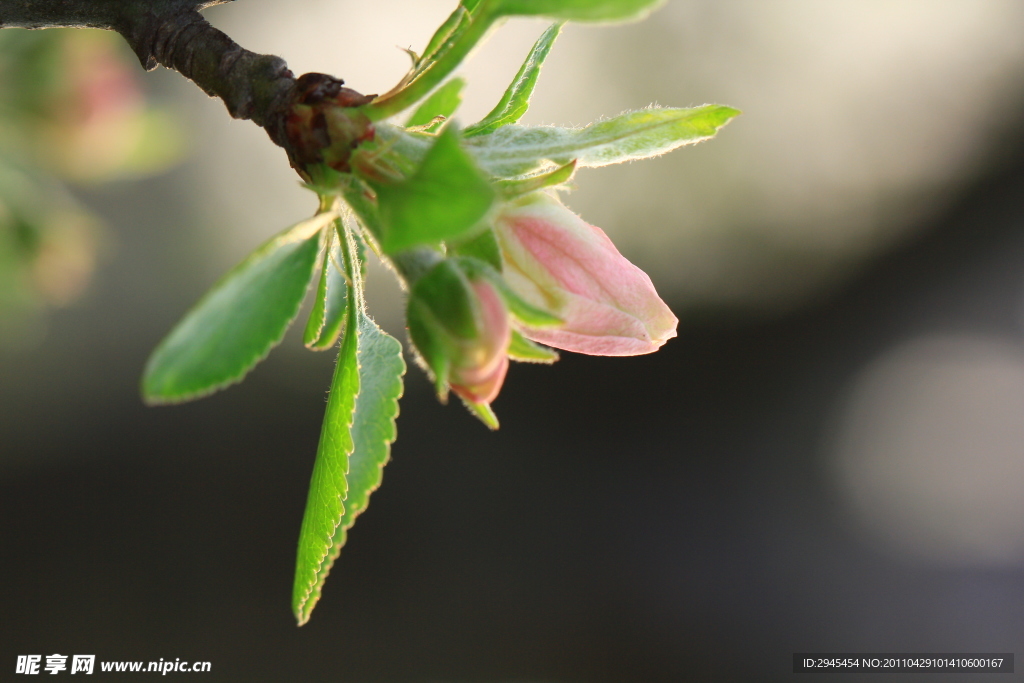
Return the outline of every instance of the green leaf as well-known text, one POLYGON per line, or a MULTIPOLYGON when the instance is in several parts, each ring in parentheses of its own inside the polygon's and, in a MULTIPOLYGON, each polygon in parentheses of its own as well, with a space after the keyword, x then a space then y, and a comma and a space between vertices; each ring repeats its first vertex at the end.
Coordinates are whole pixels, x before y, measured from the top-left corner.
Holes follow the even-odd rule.
POLYGON ((372 120, 381 120, 399 113, 424 97, 445 79, 469 55, 472 50, 503 17, 516 16, 533 16, 561 20, 592 22, 610 22, 639 20, 665 1, 661 0, 464 0, 461 5, 469 12, 468 17, 452 15, 430 41, 427 51, 414 70, 393 89, 365 107, 364 112, 372 120))
POLYGON ((420 245, 439 245, 442 241, 466 236, 478 226, 489 211, 495 199, 495 191, 465 151, 460 147, 458 134, 449 126, 438 137, 426 154, 421 165, 408 179, 391 185, 376 186, 381 225, 380 246, 384 253, 389 254, 420 245))
POLYGON ((299 539, 293 597, 293 611, 300 625, 307 622, 321 594, 326 578, 347 538, 347 531, 367 505, 369 496, 380 485, 383 467, 390 457, 390 445, 396 438, 395 422, 405 369, 399 342, 379 329, 363 310, 361 286, 353 241, 349 237, 344 244, 349 306, 345 333, 341 346, 330 393, 299 539))
POLYGON ((480 121, 465 129, 464 134, 467 137, 489 133, 505 125, 517 123, 528 110, 530 98, 535 87, 542 65, 561 29, 562 23, 552 25, 546 30, 534 45, 530 53, 501 99, 492 111, 480 121))
POLYGON ((450 80, 439 88, 420 105, 406 124, 406 128, 430 127, 438 117, 450 118, 462 102, 461 91, 465 84, 465 79, 457 77, 450 80))
POLYGON ((466 6, 465 2, 462 8, 458 8, 435 34, 423 56, 412 71, 393 89, 377 98, 362 110, 372 120, 380 120, 393 116, 419 101, 445 80, 484 38, 498 17, 490 14, 459 12, 466 6))
POLYGON ((540 16, 549 18, 585 22, 612 22, 638 20, 644 18, 653 10, 663 4, 665 0, 491 0, 487 5, 488 10, 500 16, 540 16))
POLYGON ((347 304, 347 284, 345 278, 341 245, 338 239, 336 222, 335 229, 328 231, 327 245, 323 254, 320 277, 312 311, 308 320, 304 335, 304 344, 312 350, 320 351, 332 348, 345 327, 347 304))
POLYGON ((297 314, 314 272, 322 232, 338 215, 334 212, 326 212, 300 223, 262 245, 240 264, 226 274, 186 315, 156 349, 147 363, 142 382, 142 394, 147 403, 155 404, 185 401, 205 395, 238 381, 278 343, 297 314))
POLYGON ((513 330, 511 342, 508 350, 508 354, 511 359, 522 362, 542 363, 549 364, 559 360, 559 354, 553 350, 537 344, 526 338, 518 330, 513 330))
POLYGON ((467 25, 469 20, 469 8, 464 7, 465 3, 456 8, 435 32, 425 48, 422 56, 417 64, 414 73, 419 72, 430 66, 437 58, 438 54, 446 45, 451 43, 467 25))
POLYGON ((579 167, 596 167, 657 156, 683 145, 696 143, 713 137, 719 129, 741 112, 735 109, 719 105, 707 105, 693 109, 653 108, 628 113, 578 129, 551 127, 504 126, 490 135, 473 137, 465 141, 464 146, 486 172, 499 177, 523 176, 556 165, 564 165, 576 160, 579 167))
POLYGON ((499 180, 495 184, 502 198, 510 200, 541 189, 563 185, 571 180, 575 172, 577 164, 574 159, 572 162, 548 172, 516 179, 504 180, 499 180))
POLYGON ((324 582, 341 547, 334 544, 339 524, 345 513, 344 502, 349 493, 348 483, 349 457, 354 451, 352 428, 357 396, 360 389, 360 376, 357 363, 358 337, 356 330, 357 311, 351 306, 346 333, 339 352, 327 405, 299 538, 293 598, 293 610, 300 624, 305 623, 321 593, 324 582))

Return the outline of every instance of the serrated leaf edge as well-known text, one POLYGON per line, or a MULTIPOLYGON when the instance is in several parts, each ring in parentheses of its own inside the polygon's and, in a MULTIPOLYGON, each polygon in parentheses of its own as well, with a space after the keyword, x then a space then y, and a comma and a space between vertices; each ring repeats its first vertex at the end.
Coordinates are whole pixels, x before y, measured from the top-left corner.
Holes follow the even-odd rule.
MULTIPOLYGON (((281 335, 270 343, 262 353, 258 353, 253 359, 240 373, 221 382, 196 391, 173 396, 154 396, 146 391, 145 380, 149 372, 150 364, 171 334, 177 328, 177 324, 151 353, 143 372, 141 391, 144 404, 148 406, 176 405, 205 397, 241 382, 255 366, 264 360, 275 347, 279 345, 300 312, 304 296, 299 299, 294 311, 288 318, 281 335)), ((282 241, 279 246, 307 240, 323 229, 319 219, 333 213, 332 221, 337 216, 336 212, 327 212, 303 221, 265 242, 252 252, 242 261, 214 283, 200 299, 179 320, 178 324, 194 311, 201 307, 207 298, 255 253, 292 231, 297 233, 282 241)), ((310 282, 315 278, 315 266, 311 273, 310 282)))
MULTIPOLYGON (((353 510, 351 516, 347 516, 344 503, 348 498, 349 486, 342 502, 342 512, 331 534, 329 544, 319 562, 314 581, 308 588, 308 592, 295 608, 299 627, 307 623, 316 604, 322 595, 322 589, 331 570, 347 540, 347 536, 337 541, 339 533, 344 534, 355 525, 355 521, 368 507, 368 501, 371 495, 380 488, 383 478, 383 470, 391 458, 391 445, 397 440, 397 419, 400 413, 399 401, 404 395, 404 384, 402 380, 407 371, 407 365, 399 353, 402 370, 395 378, 399 386, 399 391, 390 401, 393 409, 389 421, 389 435, 384 444, 386 451, 385 457, 377 466, 378 475, 374 484, 366 490, 367 503, 361 508, 353 510), (341 524, 346 518, 348 523, 341 524), (309 604, 309 610, 304 609, 309 604)), ((363 391, 363 384, 360 379, 360 391, 355 395, 350 431, 354 425, 356 412, 358 408, 358 400, 363 391)), ((364 313, 359 313, 359 323, 364 322, 376 326, 381 333, 390 338, 395 339, 379 328, 373 320, 364 313)), ((361 323, 357 332, 357 359, 358 359, 358 339, 363 333, 361 323)), ((354 446, 352 451, 348 453, 349 458, 355 451, 354 446)), ((357 372, 362 368, 357 362, 357 372)))

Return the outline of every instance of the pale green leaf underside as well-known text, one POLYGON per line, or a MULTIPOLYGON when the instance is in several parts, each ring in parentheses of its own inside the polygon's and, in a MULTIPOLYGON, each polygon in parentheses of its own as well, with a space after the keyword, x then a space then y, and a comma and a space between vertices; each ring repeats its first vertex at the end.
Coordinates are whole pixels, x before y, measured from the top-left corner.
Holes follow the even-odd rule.
POLYGON ((302 222, 268 241, 223 277, 186 315, 156 349, 147 363, 142 382, 143 398, 150 404, 179 402, 203 396, 238 381, 278 343, 297 314, 315 269, 322 230, 338 216, 329 211, 302 222))
POLYGON ((336 229, 328 231, 328 244, 323 253, 321 271, 313 307, 307 325, 304 336, 304 344, 312 350, 319 351, 333 347, 345 326, 347 306, 347 285, 344 273, 343 256, 336 229))
POLYGON ((326 302, 328 270, 329 266, 331 237, 328 233, 327 245, 321 257, 320 275, 312 306, 303 335, 303 342, 308 347, 317 342, 324 327, 326 312, 326 302))
POLYGON ((596 167, 656 156, 670 151, 680 146, 694 143, 713 137, 720 128, 740 112, 736 109, 719 105, 706 105, 693 109, 653 108, 628 113, 578 129, 543 126, 505 126, 489 135, 470 138, 463 143, 465 147, 485 171, 496 177, 517 177, 576 160, 578 167, 596 167))
POLYGON ((358 315, 358 336, 346 333, 330 398, 300 537, 296 571, 293 608, 300 626, 308 620, 320 596, 325 580, 346 539, 347 532, 358 515, 365 510, 371 493, 380 486, 383 468, 390 456, 390 445, 396 438, 395 422, 405 369, 400 343, 385 333, 361 311, 358 315), (350 370, 358 366, 357 375, 350 370))
POLYGON ((494 109, 480 121, 467 128, 463 133, 467 137, 489 133, 505 125, 517 123, 528 110, 530 98, 535 87, 543 64, 561 30, 561 24, 555 24, 548 28, 537 41, 517 74, 494 109))

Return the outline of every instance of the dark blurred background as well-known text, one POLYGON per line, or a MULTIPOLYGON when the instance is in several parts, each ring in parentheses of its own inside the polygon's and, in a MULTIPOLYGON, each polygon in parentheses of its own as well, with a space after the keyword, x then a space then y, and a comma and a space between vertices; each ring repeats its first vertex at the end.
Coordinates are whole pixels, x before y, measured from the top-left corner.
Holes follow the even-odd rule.
MULTIPOLYGON (((137 396, 138 376, 150 350, 218 275, 265 238, 314 210, 280 152, 251 123, 230 121, 222 106, 172 72, 142 73, 115 38, 55 38, 42 49, 0 30, 0 58, 37 49, 56 75, 91 54, 94 66, 15 108, 13 71, 1 69, 0 221, 9 231, 0 359, 0 677, 12 679, 17 654, 96 654, 99 660, 205 660, 213 663, 203 680, 512 683, 791 680, 792 652, 1013 652, 1024 639, 1024 67, 1024 7, 1014 1, 671 2, 649 21, 624 27, 569 27, 545 69, 528 123, 578 124, 647 105, 731 104, 746 112, 713 141, 641 164, 582 172, 568 205, 609 233, 651 277, 681 318, 679 337, 650 357, 611 359, 565 355, 554 367, 515 365, 495 406, 503 428, 491 434, 456 405, 440 407, 419 369, 410 368, 392 462, 336 565, 311 623, 298 630, 288 609, 295 547, 334 355, 308 353, 294 333, 240 385, 191 405, 146 409, 137 396), (70 94, 97 91, 101 117, 68 117, 70 94)), ((208 10, 209 19, 250 49, 284 55, 295 70, 335 72, 363 92, 386 90, 405 68, 398 46, 420 46, 453 3, 398 0, 374 3, 250 0, 208 10)), ((463 120, 486 113, 543 27, 512 21, 465 69, 472 85, 463 120)), ((378 269, 371 274, 371 312, 403 340, 399 294, 378 269)), ((806 674, 809 680, 854 680, 857 674, 806 674)))

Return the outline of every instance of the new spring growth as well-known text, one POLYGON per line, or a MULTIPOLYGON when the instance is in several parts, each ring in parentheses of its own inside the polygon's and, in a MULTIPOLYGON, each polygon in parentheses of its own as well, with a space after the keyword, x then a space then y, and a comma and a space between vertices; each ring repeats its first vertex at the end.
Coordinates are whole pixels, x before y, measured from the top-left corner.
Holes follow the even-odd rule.
POLYGON ((407 320, 410 336, 425 365, 433 376, 438 394, 444 400, 449 388, 469 404, 489 404, 498 395, 508 367, 508 350, 511 339, 510 315, 504 302, 492 283, 481 277, 469 277, 455 260, 447 259, 440 262, 416 282, 410 293, 407 308, 407 320))
POLYGON ((677 321, 645 273, 624 258, 601 230, 586 223, 556 199, 577 170, 653 157, 712 137, 739 112, 721 104, 686 108, 645 107, 578 128, 520 125, 545 60, 565 21, 613 22, 641 19, 663 0, 462 0, 414 60, 408 75, 382 97, 363 96, 324 74, 307 74, 296 81, 281 127, 290 162, 320 199, 320 211, 264 244, 216 284, 160 345, 147 365, 142 391, 151 404, 191 400, 238 381, 280 340, 301 309, 311 283, 318 282, 305 341, 311 349, 337 348, 338 354, 300 536, 292 604, 300 624, 308 620, 350 528, 378 486, 394 440, 404 369, 400 343, 374 324, 363 297, 363 258, 372 252, 391 266, 408 292, 405 321, 414 350, 443 401, 453 391, 488 427, 498 427, 491 405, 501 388, 512 360, 552 363, 558 354, 538 344, 591 355, 633 355, 653 352, 676 334, 677 321), (464 80, 451 74, 485 36, 507 17, 540 17, 555 22, 540 36, 501 99, 485 118, 465 126, 455 120, 464 80), (411 109, 407 126, 393 118, 411 109))
POLYGON ((592 355, 627 356, 652 353, 676 334, 677 318, 660 298, 647 274, 625 259, 602 230, 587 223, 546 192, 535 192, 507 204, 495 219, 494 228, 503 259, 503 276, 518 295, 535 306, 550 311, 564 321, 560 326, 523 329, 524 336, 559 349, 592 355))

